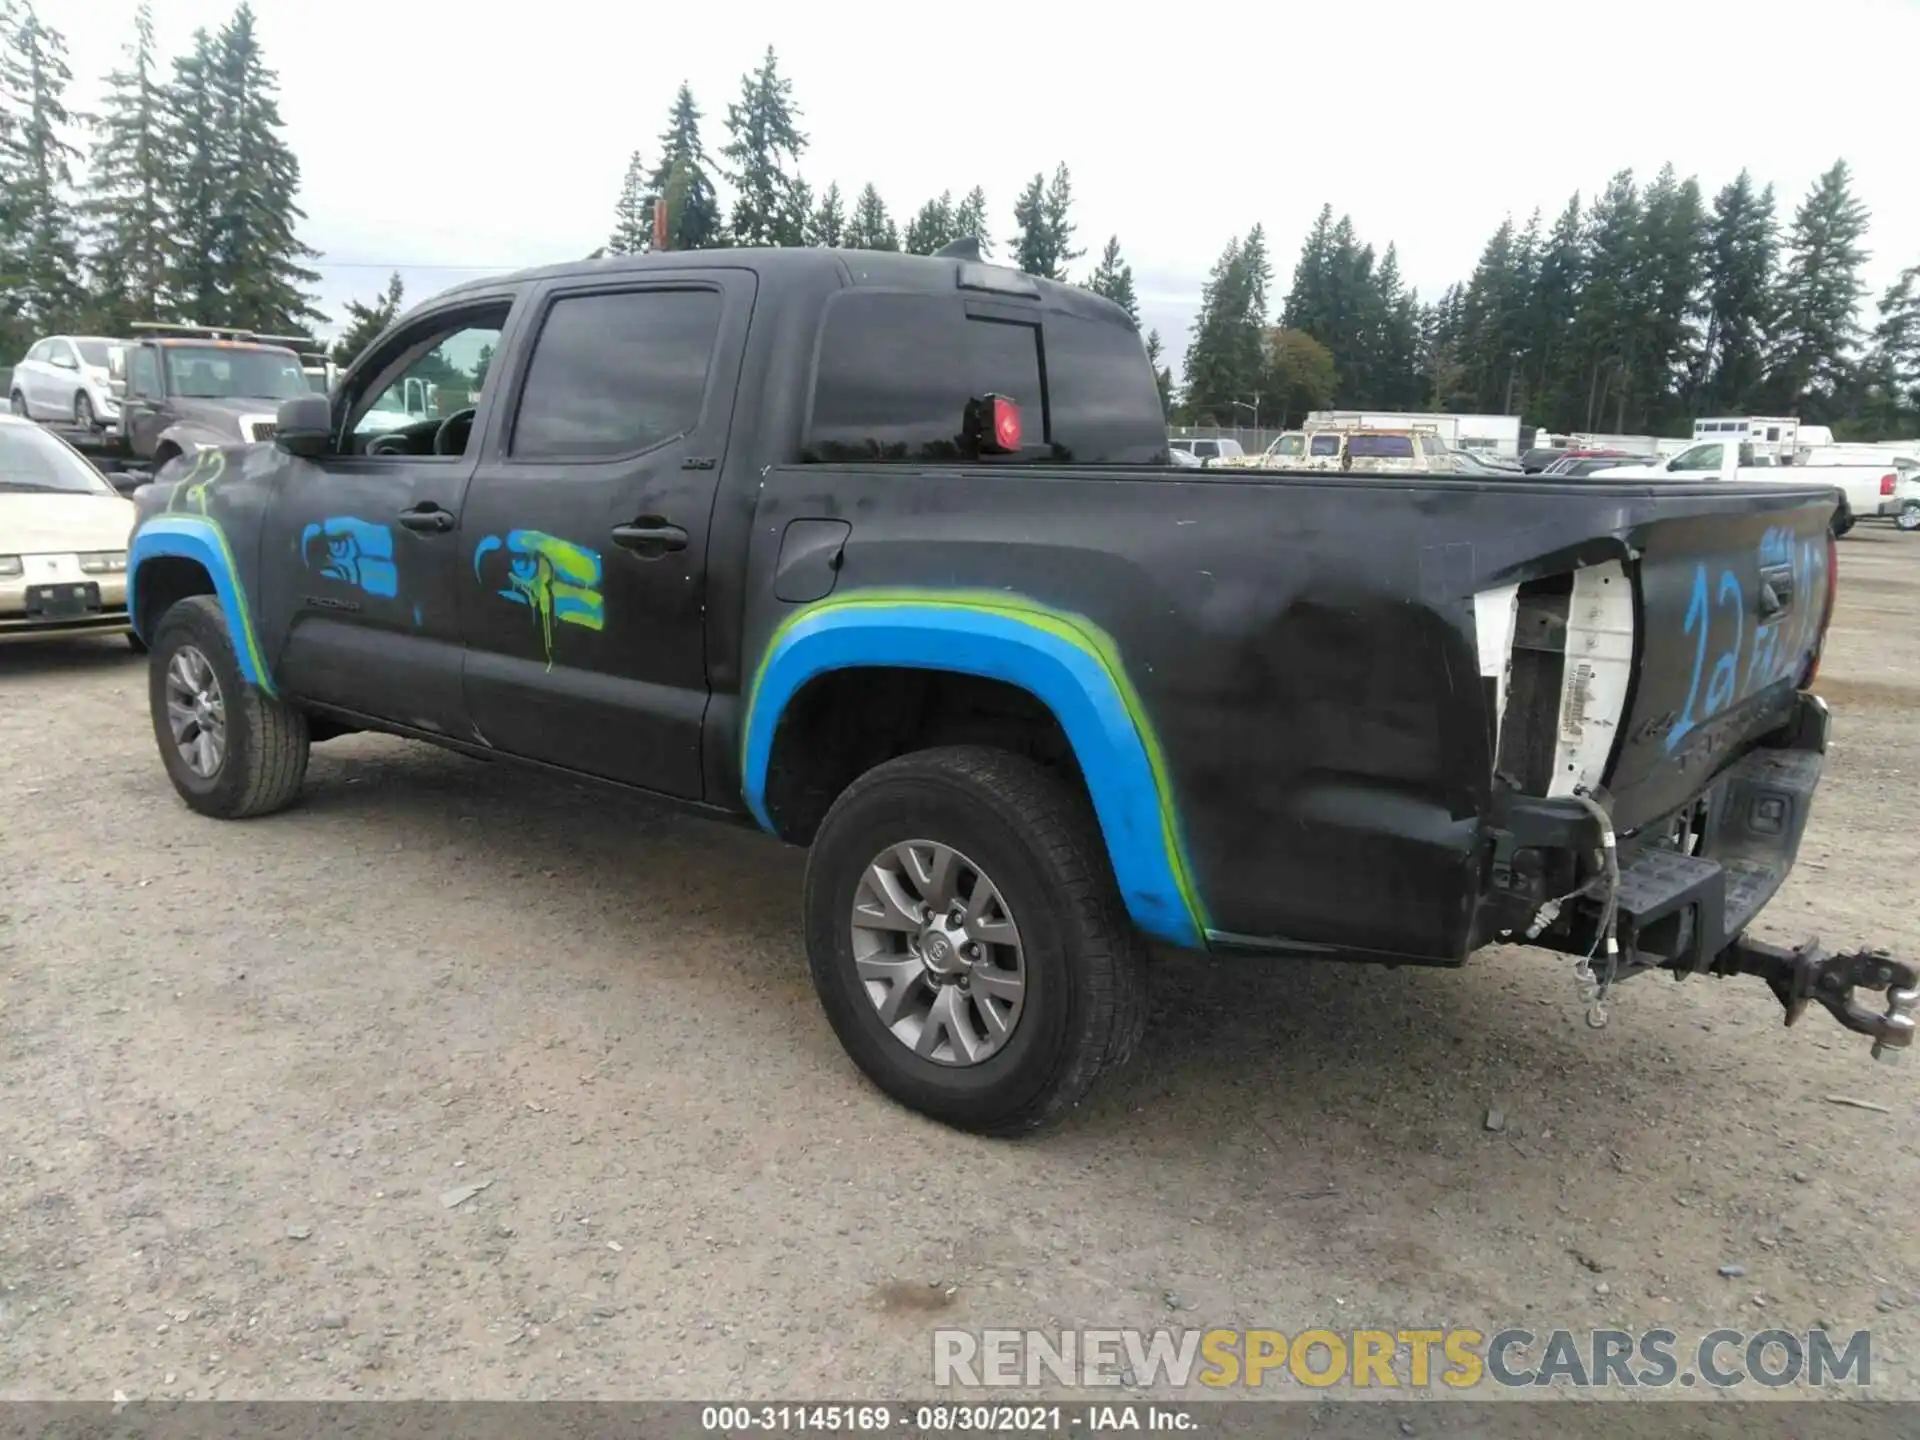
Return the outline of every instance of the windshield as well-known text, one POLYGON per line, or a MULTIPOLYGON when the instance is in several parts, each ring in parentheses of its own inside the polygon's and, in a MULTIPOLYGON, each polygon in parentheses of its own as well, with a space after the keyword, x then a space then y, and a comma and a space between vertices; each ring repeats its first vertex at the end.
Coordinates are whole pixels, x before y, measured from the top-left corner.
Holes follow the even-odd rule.
POLYGON ((0 493, 62 493, 96 495, 116 493, 89 464, 65 444, 35 426, 23 424, 0 424, 0 493))
POLYGON ((296 355, 271 348, 210 346, 168 346, 165 352, 173 393, 186 398, 284 400, 311 392, 296 355))
POLYGON ((95 339, 82 339, 74 342, 85 364, 92 367, 105 368, 109 366, 111 346, 108 341, 95 339))

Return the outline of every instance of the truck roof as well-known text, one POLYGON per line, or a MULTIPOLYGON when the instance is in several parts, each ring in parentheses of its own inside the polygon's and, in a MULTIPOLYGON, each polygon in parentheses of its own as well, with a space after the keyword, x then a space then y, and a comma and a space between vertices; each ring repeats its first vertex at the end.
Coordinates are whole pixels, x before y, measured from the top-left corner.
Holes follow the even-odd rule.
POLYGON ((1034 277, 1009 266, 957 256, 810 247, 731 247, 688 251, 662 251, 562 262, 466 282, 439 293, 434 299, 484 293, 509 285, 583 277, 612 277, 658 270, 739 267, 784 282, 866 286, 933 291, 951 290, 956 285, 961 267, 979 267, 989 280, 999 276, 1003 283, 1020 282, 1026 295, 1069 310, 1125 313, 1117 304, 1076 285, 1034 277))

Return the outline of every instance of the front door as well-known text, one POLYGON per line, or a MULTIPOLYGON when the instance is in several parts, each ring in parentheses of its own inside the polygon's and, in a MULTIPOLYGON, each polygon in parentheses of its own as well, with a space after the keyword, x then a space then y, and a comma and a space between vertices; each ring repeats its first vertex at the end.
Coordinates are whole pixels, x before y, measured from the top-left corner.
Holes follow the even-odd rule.
POLYGON ((1665 468, 1675 478, 1693 480, 1717 478, 1722 468, 1724 445, 1720 441, 1695 445, 1669 460, 1665 468))
POLYGON ((416 318, 357 365, 336 400, 336 452, 315 462, 285 461, 290 472, 277 490, 262 542, 263 613, 282 628, 263 637, 274 673, 291 695, 430 733, 465 737, 458 585, 460 570, 458 520, 489 409, 481 379, 510 319, 512 295, 472 300, 416 318), (387 428, 377 419, 424 376, 436 381, 443 411, 400 429, 387 428))
POLYGON ((466 694, 474 729, 500 750, 674 795, 702 795, 700 733, 708 696, 703 624, 709 521, 724 456, 755 283, 745 271, 652 272, 643 281, 556 282, 538 295, 526 325, 535 343, 520 346, 462 514, 461 617, 467 645, 466 694))
POLYGON ((122 404, 122 425, 131 449, 137 457, 151 460, 160 434, 167 424, 163 406, 164 392, 159 349, 150 343, 131 347, 127 356, 126 394, 122 404))

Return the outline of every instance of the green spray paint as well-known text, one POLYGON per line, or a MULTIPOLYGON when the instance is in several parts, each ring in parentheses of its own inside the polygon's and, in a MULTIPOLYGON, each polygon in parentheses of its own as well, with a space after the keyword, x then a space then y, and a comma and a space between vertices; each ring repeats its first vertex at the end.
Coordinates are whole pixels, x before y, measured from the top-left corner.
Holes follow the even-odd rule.
POLYGON ((1092 620, 1009 592, 894 588, 857 589, 802 607, 783 620, 768 639, 752 679, 742 732, 742 769, 746 737, 751 734, 754 709, 768 664, 787 634, 803 620, 823 612, 908 606, 991 615, 1030 627, 1068 644, 1095 662, 1109 680, 1143 747, 1155 788, 1162 839, 1178 889, 1198 933, 1204 936, 1209 928, 1179 822, 1165 752, 1112 637, 1092 620))

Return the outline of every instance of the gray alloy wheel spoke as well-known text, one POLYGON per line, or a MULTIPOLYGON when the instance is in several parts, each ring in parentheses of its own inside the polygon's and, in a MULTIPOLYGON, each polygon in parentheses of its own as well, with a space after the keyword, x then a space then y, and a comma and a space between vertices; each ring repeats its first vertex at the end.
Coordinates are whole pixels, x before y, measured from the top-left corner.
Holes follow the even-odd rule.
POLYGON ((851 939, 856 974, 879 1019, 898 1042, 931 1063, 961 1067, 982 1063, 997 1053, 1014 1035, 1026 998, 1025 958, 1019 931, 994 881, 965 855, 943 843, 916 839, 888 846, 861 873, 851 908, 851 939))
POLYGON ((223 695, 210 662, 198 648, 186 644, 170 660, 166 671, 164 702, 170 733, 182 760, 194 774, 208 780, 218 774, 226 755, 226 730, 223 695))

